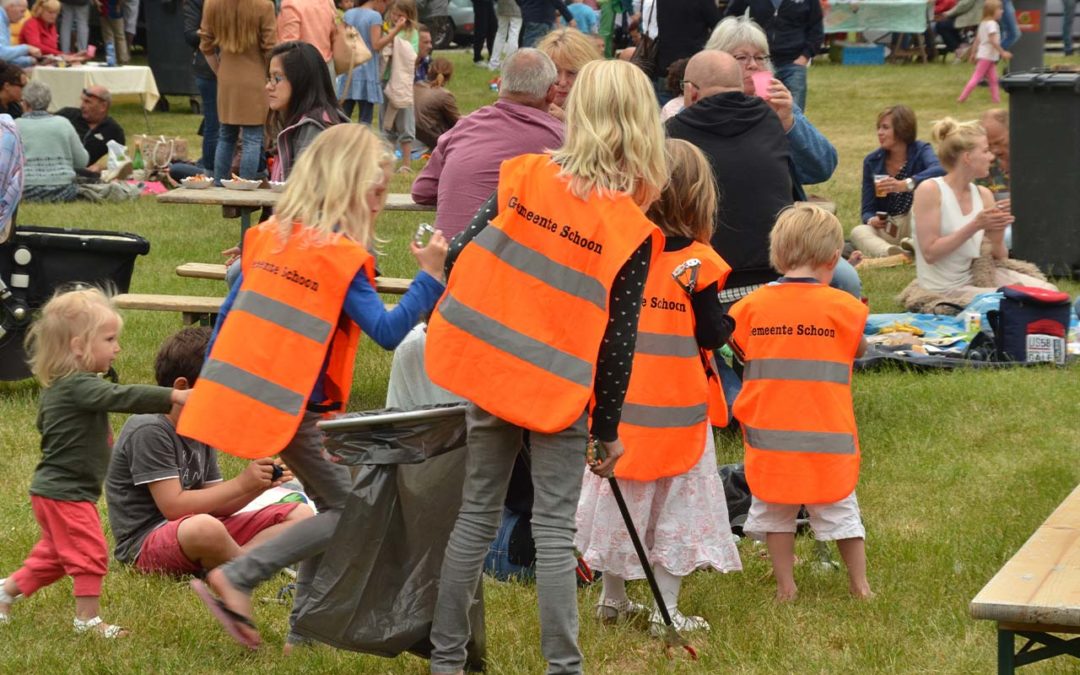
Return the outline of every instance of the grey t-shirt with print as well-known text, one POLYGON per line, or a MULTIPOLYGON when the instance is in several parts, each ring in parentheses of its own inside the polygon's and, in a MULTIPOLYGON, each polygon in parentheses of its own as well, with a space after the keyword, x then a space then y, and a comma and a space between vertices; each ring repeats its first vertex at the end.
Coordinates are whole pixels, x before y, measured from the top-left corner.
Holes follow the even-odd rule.
POLYGON ((184 490, 197 489, 221 480, 215 450, 200 442, 179 436, 169 418, 161 413, 130 416, 117 438, 105 482, 105 490, 110 524, 116 543, 114 554, 119 561, 134 564, 146 535, 168 521, 157 507, 149 488, 150 483, 173 478, 179 479, 184 490))

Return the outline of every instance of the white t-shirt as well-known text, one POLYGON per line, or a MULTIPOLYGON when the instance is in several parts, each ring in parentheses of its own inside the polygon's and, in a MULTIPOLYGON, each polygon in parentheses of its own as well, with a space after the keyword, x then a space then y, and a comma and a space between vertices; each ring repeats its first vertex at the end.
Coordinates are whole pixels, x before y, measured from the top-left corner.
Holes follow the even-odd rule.
POLYGON ((1000 40, 1000 30, 997 22, 993 20, 985 20, 979 23, 977 34, 978 48, 976 54, 977 59, 996 62, 1000 60, 1000 54, 990 42, 990 35, 998 35, 1000 40))
POLYGON ((654 0, 635 0, 634 5, 636 11, 641 17, 641 23, 644 29, 643 34, 651 38, 656 39, 658 35, 658 21, 656 15, 657 9, 654 5, 654 0))

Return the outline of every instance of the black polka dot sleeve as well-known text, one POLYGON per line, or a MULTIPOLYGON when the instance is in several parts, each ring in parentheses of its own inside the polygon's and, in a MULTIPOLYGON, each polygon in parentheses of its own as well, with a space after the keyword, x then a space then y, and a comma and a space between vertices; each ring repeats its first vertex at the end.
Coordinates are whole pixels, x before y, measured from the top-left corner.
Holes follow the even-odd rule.
POLYGON ((651 241, 647 239, 632 255, 620 271, 611 289, 609 304, 609 320, 600 348, 594 385, 596 404, 593 412, 592 435, 603 441, 609 442, 617 439, 622 406, 629 382, 636 339, 643 292, 648 273, 651 255, 651 241))
POLYGON ((698 344, 701 348, 711 350, 719 348, 728 341, 734 329, 735 323, 733 318, 726 314, 718 295, 718 284, 714 282, 709 286, 694 292, 691 302, 695 320, 695 337, 698 344))

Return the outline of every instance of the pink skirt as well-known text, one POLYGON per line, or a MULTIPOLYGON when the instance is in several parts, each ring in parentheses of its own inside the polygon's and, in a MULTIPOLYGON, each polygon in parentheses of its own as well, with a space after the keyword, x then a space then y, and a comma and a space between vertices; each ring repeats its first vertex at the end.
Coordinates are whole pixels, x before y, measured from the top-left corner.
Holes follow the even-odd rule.
MULTIPOLYGON (((649 482, 620 479, 619 485, 651 565, 661 567, 676 576, 685 576, 695 570, 710 567, 722 572, 740 571, 742 566, 731 532, 723 487, 717 469, 713 437, 710 429, 702 458, 685 474, 649 482)), ((577 511, 575 545, 592 568, 616 574, 625 579, 641 579, 645 576, 608 482, 586 470, 577 511)))

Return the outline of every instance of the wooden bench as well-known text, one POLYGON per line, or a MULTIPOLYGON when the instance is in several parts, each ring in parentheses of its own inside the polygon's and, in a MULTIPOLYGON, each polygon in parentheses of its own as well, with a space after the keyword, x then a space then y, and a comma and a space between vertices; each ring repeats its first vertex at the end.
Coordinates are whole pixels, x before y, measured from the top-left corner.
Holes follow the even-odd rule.
POLYGON ((1023 546, 980 591, 969 606, 974 619, 996 620, 998 631, 998 674, 1014 673, 1015 668, 1059 655, 1069 655, 1080 658, 1080 637, 1063 638, 1052 634, 1080 634, 1080 486, 1078 486, 1034 533, 1023 546), (1027 639, 1026 643, 1019 651, 1015 652, 1015 639, 1017 635, 1027 639))
MULTIPOLYGON (((223 297, 167 295, 163 294, 137 294, 127 293, 118 295, 113 298, 114 305, 121 309, 179 312, 185 325, 201 324, 206 325, 212 325, 214 318, 219 312, 224 301, 223 297)), ((394 308, 394 304, 386 304, 387 311, 394 308)))
MULTIPOLYGON (((221 264, 189 262, 179 265, 176 269, 176 274, 181 277, 217 280, 224 280, 226 275, 226 266, 221 264)), ((381 293, 404 295, 412 281, 408 279, 385 277, 376 277, 376 291, 381 293)))

